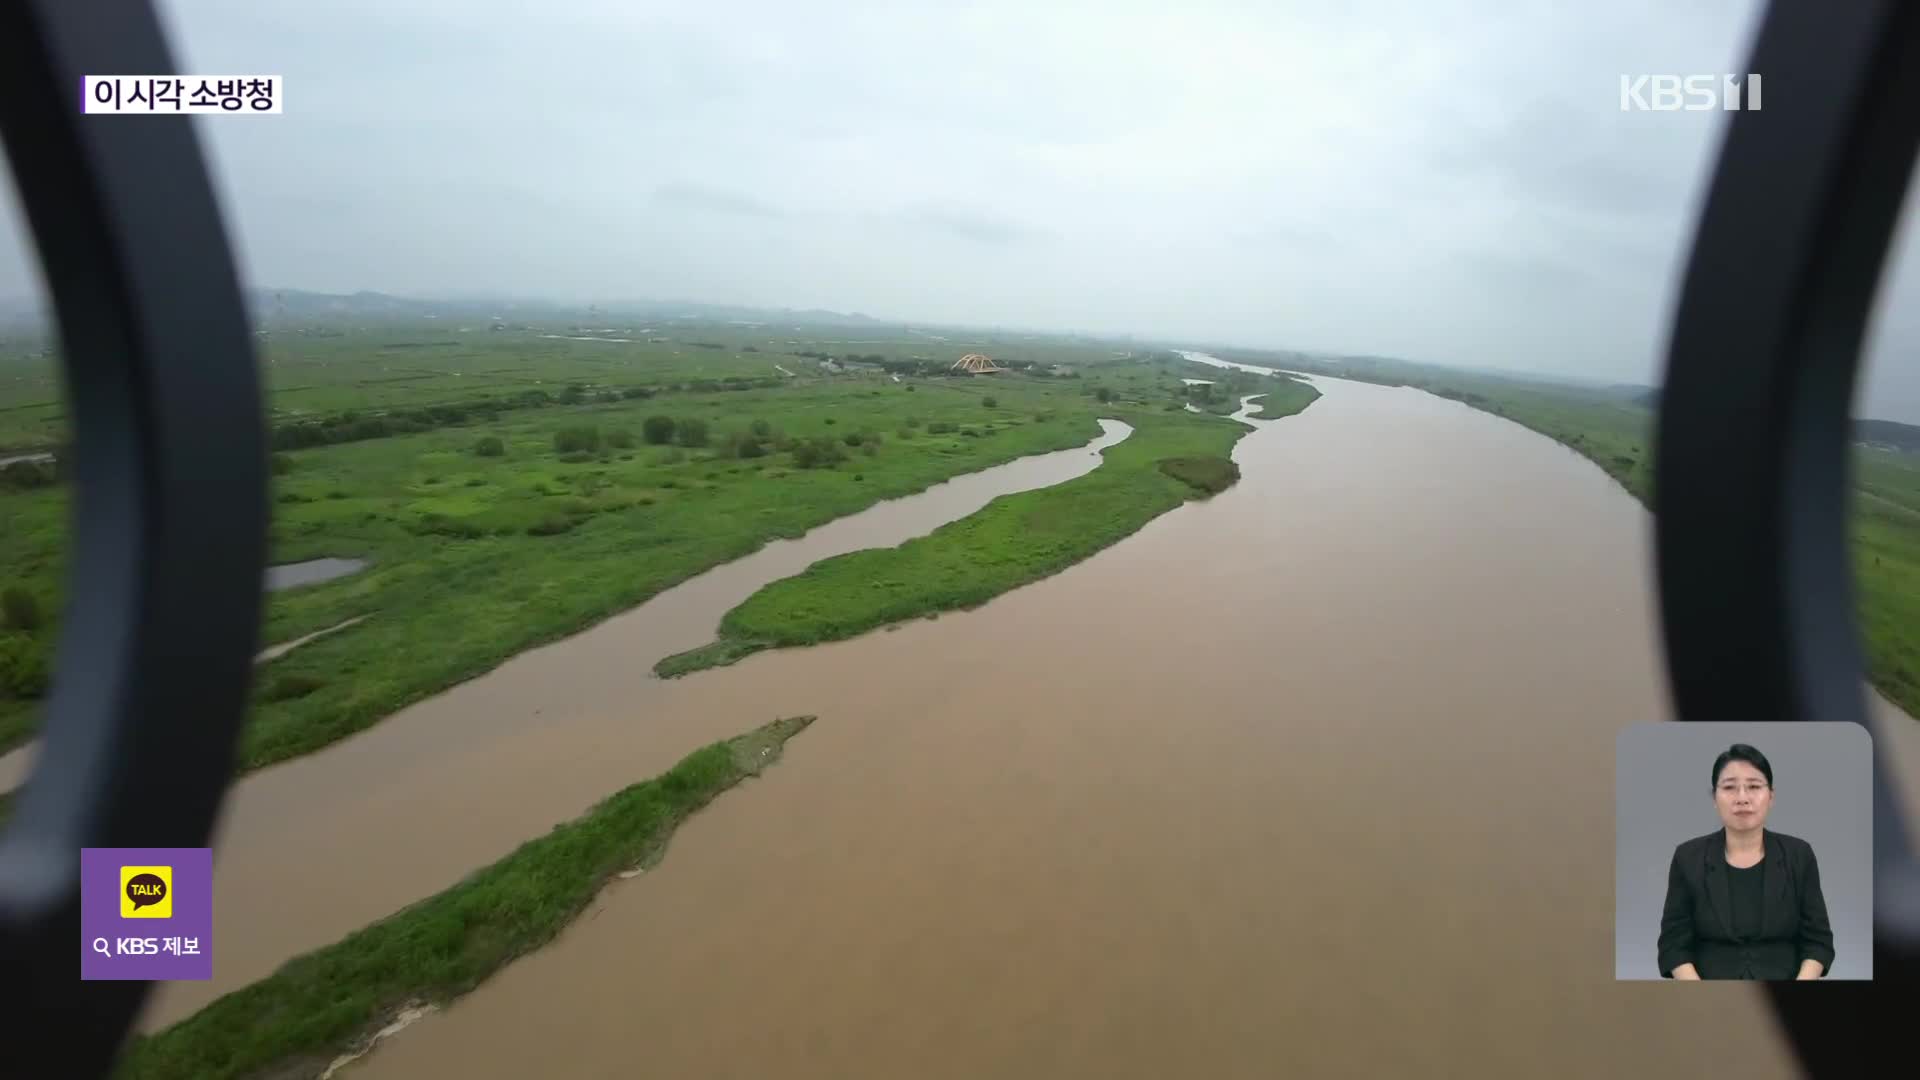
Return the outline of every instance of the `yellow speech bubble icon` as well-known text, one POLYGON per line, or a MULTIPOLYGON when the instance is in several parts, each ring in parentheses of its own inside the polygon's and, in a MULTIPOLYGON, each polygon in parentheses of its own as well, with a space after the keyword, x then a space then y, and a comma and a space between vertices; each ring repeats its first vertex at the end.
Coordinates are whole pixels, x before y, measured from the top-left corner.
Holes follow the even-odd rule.
POLYGON ((120 915, 124 918, 170 918, 172 913, 172 868, 168 866, 121 866, 120 871, 120 915))

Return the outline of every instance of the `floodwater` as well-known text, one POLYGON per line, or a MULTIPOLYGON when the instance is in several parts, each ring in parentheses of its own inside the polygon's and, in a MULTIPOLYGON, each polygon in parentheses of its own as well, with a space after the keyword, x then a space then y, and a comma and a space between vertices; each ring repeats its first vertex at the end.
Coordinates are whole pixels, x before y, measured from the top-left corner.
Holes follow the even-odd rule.
POLYGON ((1622 725, 1664 717, 1643 510, 1594 466, 1521 427, 1413 390, 1314 379, 1325 395, 1301 415, 1259 425, 1236 449, 1243 480, 1223 495, 1173 511, 1089 561, 969 612, 665 682, 644 677, 654 659, 689 645, 685 613, 649 604, 400 713, 359 737, 244 780, 229 803, 217 861, 218 981, 165 984, 147 1023, 169 1018, 440 887, 699 746, 783 714, 819 715, 778 766, 691 818, 658 868, 609 888, 558 940, 385 1042, 344 1076, 1137 1076, 1671 1074, 1719 1067, 1754 1076, 1792 1075, 1755 988, 1613 983, 1611 830, 1613 738, 1622 725))
POLYGON ((345 558, 323 557, 300 562, 267 567, 265 585, 266 591, 277 591, 320 583, 356 573, 369 565, 366 560, 345 558))
POLYGON ((1272 375, 1276 369, 1271 367, 1262 367, 1221 359, 1206 353, 1187 350, 1174 350, 1180 355, 1190 361, 1224 369, 1236 370, 1263 375, 1272 375))
POLYGON ((713 641, 721 616, 763 586, 837 554, 900 543, 976 511, 1000 495, 1060 484, 1097 468, 1103 451, 1131 435, 1130 425, 1103 418, 1099 436, 1083 446, 1034 455, 950 479, 909 497, 888 500, 699 575, 571 638, 520 654, 494 670, 390 716, 366 732, 318 752, 244 777, 229 795, 217 844, 215 902, 220 914, 220 955, 212 981, 168 984, 151 1001, 145 1024, 168 1024, 223 993, 265 975, 294 954, 324 944, 439 889, 632 782, 663 770, 699 745, 758 725, 728 717, 696 742, 647 742, 663 753, 632 773, 630 758, 600 759, 601 748, 646 728, 668 684, 651 676, 656 660, 713 641), (469 787, 462 763, 505 783, 490 793, 469 787), (515 779, 524 766, 556 782, 539 793, 515 779), (289 887, 315 902, 278 894, 289 887))

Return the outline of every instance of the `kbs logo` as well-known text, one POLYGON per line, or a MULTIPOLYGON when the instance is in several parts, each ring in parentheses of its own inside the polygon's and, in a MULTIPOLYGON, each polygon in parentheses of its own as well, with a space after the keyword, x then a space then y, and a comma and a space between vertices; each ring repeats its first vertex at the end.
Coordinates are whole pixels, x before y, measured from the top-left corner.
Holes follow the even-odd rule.
POLYGON ((210 848, 180 847, 81 848, 80 979, 85 980, 207 980, 212 978, 213 873, 210 848))
POLYGON ((1620 75, 1620 110, 1625 111, 1659 111, 1760 110, 1762 101, 1762 77, 1758 74, 1743 75, 1620 75))
POLYGON ((150 918, 167 919, 172 917, 172 886, 173 872, 171 866, 148 866, 124 865, 119 868, 120 884, 120 914, 122 918, 150 918))

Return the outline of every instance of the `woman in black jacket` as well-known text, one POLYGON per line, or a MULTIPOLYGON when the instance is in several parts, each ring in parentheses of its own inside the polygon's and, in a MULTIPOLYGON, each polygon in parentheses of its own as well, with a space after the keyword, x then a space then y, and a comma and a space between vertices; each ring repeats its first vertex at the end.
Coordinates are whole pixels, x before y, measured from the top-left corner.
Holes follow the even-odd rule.
POLYGON ((1736 743, 1715 760, 1712 780, 1714 801, 1724 829, 1680 843, 1672 860, 1658 946, 1658 960, 1661 976, 1683 980, 1716 979, 1811 980, 1821 978, 1831 967, 1834 955, 1832 934, 1813 850, 1805 840, 1764 829, 1773 796, 1773 774, 1767 759, 1754 747, 1736 743))

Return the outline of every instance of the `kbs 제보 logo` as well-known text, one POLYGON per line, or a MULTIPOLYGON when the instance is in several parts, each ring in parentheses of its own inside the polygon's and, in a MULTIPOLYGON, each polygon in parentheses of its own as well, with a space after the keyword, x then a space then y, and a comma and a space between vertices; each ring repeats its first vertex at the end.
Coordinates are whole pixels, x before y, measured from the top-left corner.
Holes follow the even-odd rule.
POLYGON ((172 866, 143 866, 131 865, 120 867, 119 876, 121 885, 120 912, 122 918, 172 918, 172 866))
POLYGON ((81 980, 206 980, 212 978, 212 865, 210 848, 162 847, 81 848, 81 980))

